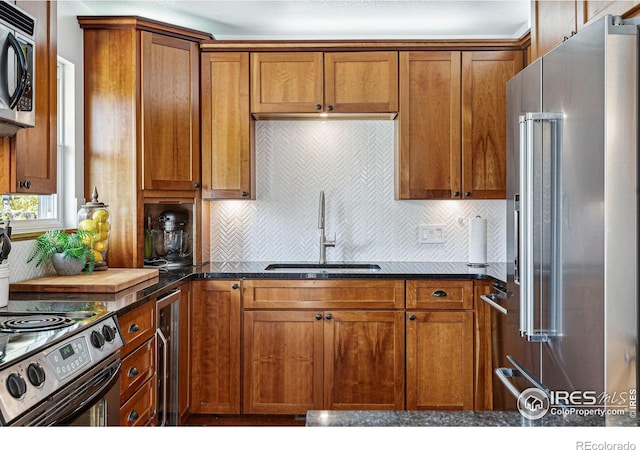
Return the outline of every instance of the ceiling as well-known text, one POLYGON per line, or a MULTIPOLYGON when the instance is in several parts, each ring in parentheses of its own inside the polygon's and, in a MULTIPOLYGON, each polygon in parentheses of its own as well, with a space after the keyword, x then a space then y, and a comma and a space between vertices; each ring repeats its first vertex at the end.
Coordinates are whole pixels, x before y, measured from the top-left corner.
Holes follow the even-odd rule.
POLYGON ((218 39, 450 39, 481 38, 485 39, 520 38, 529 28, 530 0, 336 0, 260 0, 256 1, 218 0, 124 0, 112 1, 84 0, 83 4, 96 15, 135 15, 209 32, 218 39))

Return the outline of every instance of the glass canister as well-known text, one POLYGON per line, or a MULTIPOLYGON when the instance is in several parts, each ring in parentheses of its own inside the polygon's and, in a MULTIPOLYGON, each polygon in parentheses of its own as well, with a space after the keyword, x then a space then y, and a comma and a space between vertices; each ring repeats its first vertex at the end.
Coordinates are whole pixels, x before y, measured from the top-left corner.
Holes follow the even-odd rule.
POLYGON ((95 266, 94 270, 107 270, 107 265, 106 261, 110 230, 110 215, 108 205, 98 201, 98 195, 97 188, 94 186, 92 194, 92 201, 84 203, 77 214, 78 230, 88 231, 92 233, 92 237, 88 237, 85 241, 86 245, 93 249, 95 260, 95 266))

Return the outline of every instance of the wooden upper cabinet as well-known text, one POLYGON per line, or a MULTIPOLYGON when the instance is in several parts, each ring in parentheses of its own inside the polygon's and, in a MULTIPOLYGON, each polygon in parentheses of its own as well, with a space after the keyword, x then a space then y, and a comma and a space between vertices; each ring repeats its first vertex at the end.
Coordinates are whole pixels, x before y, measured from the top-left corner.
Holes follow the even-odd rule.
POLYGON ((251 53, 251 112, 256 114, 265 113, 310 113, 325 112, 332 113, 366 113, 397 112, 398 104, 398 57, 396 51, 372 51, 368 52, 337 52, 333 53, 309 52, 251 53))
POLYGON ((635 17, 638 11, 639 1, 606 0, 602 1, 586 0, 533 0, 532 4, 531 31, 531 57, 532 61, 542 56, 583 28, 587 24, 609 14, 625 17, 635 17))
POLYGON ((200 139, 199 118, 200 112, 199 95, 199 46, 195 42, 148 32, 142 32, 142 96, 144 144, 142 148, 143 152, 143 189, 162 190, 194 190, 200 186, 200 139))
POLYGON ((524 54, 520 51, 491 51, 461 52, 422 51, 418 52, 400 52, 400 120, 399 150, 397 154, 396 197, 400 199, 481 199, 506 198, 506 84, 522 67, 524 54))
POLYGON ((507 102, 506 83, 523 68, 523 53, 519 51, 480 51, 462 53, 462 124, 463 186, 464 198, 506 199, 506 106, 507 102))
POLYGON ((461 184, 460 121, 460 81, 461 59, 460 52, 426 51, 400 53, 400 103, 399 126, 399 157, 396 163, 398 174, 396 181, 396 196, 400 199, 454 198, 454 191, 459 193, 461 184))
POLYGON ((323 54, 319 52, 285 52, 281 53, 251 53, 251 113, 299 113, 320 112, 323 108, 323 54))
POLYGON ((220 199, 255 198, 255 170, 253 132, 254 124, 249 112, 249 52, 222 52, 220 53, 202 53, 201 60, 202 100, 202 152, 203 198, 220 199))
POLYGON ((3 192, 17 192, 27 194, 50 194, 56 192, 57 184, 57 5, 55 1, 17 1, 17 6, 23 9, 36 18, 37 23, 35 41, 36 67, 36 78, 35 127, 18 130, 14 138, 1 138, 4 142, 0 151, 4 163, 3 170, 0 174, 0 186, 3 192))
POLYGON ((576 1, 534 1, 532 6, 534 15, 532 23, 532 39, 531 43, 532 51, 532 61, 545 54, 577 31, 576 10, 576 1))
POLYGON ((329 112, 344 113, 382 113, 398 111, 398 53, 393 51, 374 51, 370 52, 346 52, 326 53, 324 62, 325 84, 325 107, 329 112))
POLYGON ((108 261, 111 267, 142 267, 144 263, 143 244, 144 237, 145 203, 194 204, 194 263, 201 264, 203 251, 207 247, 208 235, 201 219, 208 207, 200 205, 200 180, 199 41, 212 38, 209 34, 135 16, 78 16, 78 22, 83 30, 84 66, 84 161, 85 187, 88 191, 95 185, 113 213, 108 261))

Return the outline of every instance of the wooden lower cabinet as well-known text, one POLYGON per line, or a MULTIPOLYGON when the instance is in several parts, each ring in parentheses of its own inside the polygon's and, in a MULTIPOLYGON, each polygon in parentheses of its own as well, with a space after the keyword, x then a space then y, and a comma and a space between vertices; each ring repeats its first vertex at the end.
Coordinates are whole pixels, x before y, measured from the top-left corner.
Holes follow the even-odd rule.
POLYGON ((404 314, 400 311, 334 311, 325 314, 324 333, 324 409, 339 410, 404 410, 404 314))
POLYGON ((156 378, 152 377, 123 404, 120 409, 120 426, 143 426, 152 425, 156 414, 155 408, 156 402, 156 378))
POLYGON ((439 409, 452 410, 473 410, 473 311, 408 311, 406 324, 407 410, 439 409))
POLYGON ((120 376, 120 426, 140 426, 153 425, 156 415, 156 363, 155 332, 156 328, 155 315, 155 301, 150 301, 138 307, 119 316, 118 320, 125 345, 121 348, 122 368, 120 376))
POLYGON ((399 311, 289 311, 244 311, 243 341, 244 357, 243 412, 251 414, 302 414, 311 409, 404 409, 404 334, 403 313, 399 311))
POLYGON ((243 342, 244 378, 243 389, 244 399, 243 412, 262 414, 301 414, 310 409, 323 409, 323 311, 244 311, 243 342))
POLYGON ((236 280, 192 280, 191 323, 191 390, 190 409, 192 414, 240 414, 240 282, 236 280))
POLYGON ((475 307, 474 295, 486 291, 488 282, 475 283, 470 280, 263 280, 192 280, 190 321, 191 363, 190 414, 260 415, 286 415, 303 414, 310 410, 466 410, 491 408, 491 362, 485 334, 489 325, 475 307))
POLYGON ((406 286, 406 405, 408 410, 438 409, 453 410, 474 410, 474 282, 467 280, 407 280, 406 286))

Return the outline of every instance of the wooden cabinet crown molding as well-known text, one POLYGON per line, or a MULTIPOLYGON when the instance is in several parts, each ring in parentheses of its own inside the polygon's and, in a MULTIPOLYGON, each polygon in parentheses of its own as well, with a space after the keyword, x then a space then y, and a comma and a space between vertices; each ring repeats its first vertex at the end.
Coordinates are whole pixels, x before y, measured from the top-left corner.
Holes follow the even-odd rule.
POLYGON ((438 39, 400 40, 209 40, 203 40, 200 45, 202 52, 213 51, 217 52, 226 51, 249 51, 253 52, 276 51, 365 51, 388 50, 446 50, 450 51, 457 50, 526 50, 530 44, 530 34, 528 30, 524 35, 517 39, 460 39, 442 40, 438 39))
POLYGON ((78 16, 77 19, 82 29, 132 29, 162 34, 187 40, 197 41, 214 40, 212 34, 188 28, 169 24, 162 22, 138 16, 78 16))

